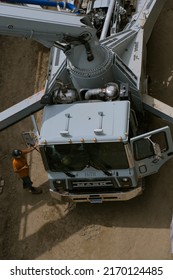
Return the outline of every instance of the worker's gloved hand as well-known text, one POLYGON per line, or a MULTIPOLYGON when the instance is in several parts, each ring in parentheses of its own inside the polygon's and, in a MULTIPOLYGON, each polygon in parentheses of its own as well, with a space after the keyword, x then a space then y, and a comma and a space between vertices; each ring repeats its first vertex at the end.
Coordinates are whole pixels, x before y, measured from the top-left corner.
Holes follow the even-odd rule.
POLYGON ((38 140, 37 140, 34 145, 29 143, 26 144, 31 148, 36 148, 40 145, 39 144, 38 140))
POLYGON ((33 147, 36 148, 39 146, 39 142, 37 141, 36 141, 33 147))

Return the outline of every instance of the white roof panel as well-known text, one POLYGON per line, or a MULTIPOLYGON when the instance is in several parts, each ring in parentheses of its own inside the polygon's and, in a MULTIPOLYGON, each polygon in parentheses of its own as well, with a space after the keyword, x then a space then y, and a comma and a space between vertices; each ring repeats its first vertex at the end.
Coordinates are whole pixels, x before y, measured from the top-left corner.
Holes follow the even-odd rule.
POLYGON ((41 136, 40 143, 44 143, 45 139, 48 144, 55 143, 67 143, 70 139, 74 142, 79 142, 82 137, 85 142, 92 142, 95 137, 99 141, 127 141, 128 135, 128 130, 130 110, 130 105, 129 101, 115 101, 113 102, 93 102, 81 103, 83 102, 68 104, 63 104, 47 106, 44 109, 43 119, 42 126, 40 133, 41 136))

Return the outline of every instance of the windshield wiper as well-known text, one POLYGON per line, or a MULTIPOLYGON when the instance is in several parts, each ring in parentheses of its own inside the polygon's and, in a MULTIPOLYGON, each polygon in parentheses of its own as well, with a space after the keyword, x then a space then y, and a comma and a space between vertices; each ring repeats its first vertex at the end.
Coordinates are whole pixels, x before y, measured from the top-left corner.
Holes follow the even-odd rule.
POLYGON ((103 171, 104 174, 108 176, 112 176, 112 173, 105 169, 101 168, 100 167, 101 171, 103 171))
POLYGON ((64 171, 63 169, 62 173, 63 172, 69 177, 74 177, 76 176, 68 171, 64 171))
POLYGON ((99 165, 100 170, 106 175, 108 176, 112 176, 112 173, 107 170, 104 166, 101 166, 99 165))
POLYGON ((95 162, 89 161, 88 166, 90 165, 91 166, 97 169, 100 169, 104 174, 108 176, 112 176, 112 173, 108 171, 104 165, 97 162, 95 162))

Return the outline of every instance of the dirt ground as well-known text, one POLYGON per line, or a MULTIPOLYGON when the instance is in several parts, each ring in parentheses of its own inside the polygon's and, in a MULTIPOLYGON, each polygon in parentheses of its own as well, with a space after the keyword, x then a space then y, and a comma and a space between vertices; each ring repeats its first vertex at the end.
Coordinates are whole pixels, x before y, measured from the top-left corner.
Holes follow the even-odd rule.
MULTIPOLYGON (((69 208, 67 204, 61 205, 52 200, 49 194, 47 176, 44 170, 39 153, 35 151, 30 155, 31 175, 36 187, 40 186, 44 189, 42 195, 34 196, 22 189, 21 182, 12 171, 11 162, 11 149, 16 148, 25 148, 21 135, 22 131, 27 131, 33 129, 30 117, 11 127, 0 133, 0 174, 5 180, 4 190, 0 197, 0 259, 14 259, 18 260, 29 259, 69 259, 73 260, 80 259, 104 259, 108 260, 119 259, 148 259, 161 259, 168 260, 172 259, 170 237, 170 226, 173 210, 173 158, 161 168, 160 172, 147 178, 145 191, 143 195, 127 202, 115 202, 100 204, 78 204, 74 207, 69 208)), ((0 72, 0 92, 1 98, 0 107, 1 111, 42 89, 46 78, 49 53, 47 49, 35 42, 0 36, 0 55, 1 59, 0 72)), ((168 0, 156 24, 148 45, 148 73, 151 77, 150 94, 172 106, 173 104, 173 0, 168 0)), ((154 117, 154 125, 162 126, 167 123, 154 117)), ((41 120, 41 113, 36 113, 37 120, 41 120)))

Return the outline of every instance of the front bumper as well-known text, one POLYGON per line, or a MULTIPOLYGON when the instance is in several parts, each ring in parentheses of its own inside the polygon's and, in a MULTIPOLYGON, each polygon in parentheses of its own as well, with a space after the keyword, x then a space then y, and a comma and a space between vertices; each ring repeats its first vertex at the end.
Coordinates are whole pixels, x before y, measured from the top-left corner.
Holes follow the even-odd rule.
POLYGON ((96 194, 98 193, 92 194, 75 194, 68 192, 62 191, 58 191, 51 189, 50 188, 50 193, 52 197, 53 198, 60 201, 64 202, 66 201, 81 202, 100 203, 107 201, 126 201, 131 199, 143 193, 143 188, 142 186, 138 186, 138 187, 132 189, 121 191, 121 189, 118 191, 111 193, 102 193, 96 194))

